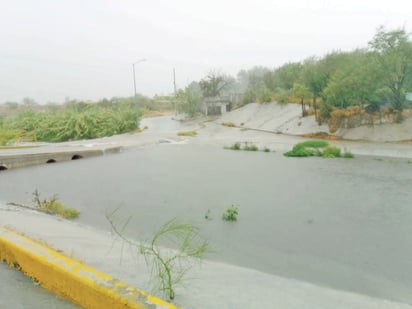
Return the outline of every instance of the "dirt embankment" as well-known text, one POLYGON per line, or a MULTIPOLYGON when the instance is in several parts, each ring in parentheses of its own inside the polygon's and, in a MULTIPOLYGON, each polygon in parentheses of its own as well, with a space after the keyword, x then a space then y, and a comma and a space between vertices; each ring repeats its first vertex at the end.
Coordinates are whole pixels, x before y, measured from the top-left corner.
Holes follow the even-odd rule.
POLYGON ((301 106, 297 104, 288 104, 270 103, 264 104, 256 103, 252 103, 223 115, 215 122, 231 122, 238 126, 254 129, 264 130, 279 133, 295 135, 306 135, 306 136, 318 134, 331 135, 340 138, 354 140, 363 140, 381 142, 390 142, 407 141, 412 139, 412 115, 407 112, 400 123, 390 123, 387 121, 374 121, 366 123, 359 123, 359 126, 352 127, 344 126, 338 128, 336 132, 331 133, 327 124, 319 125, 315 120, 314 116, 301 117, 301 106))

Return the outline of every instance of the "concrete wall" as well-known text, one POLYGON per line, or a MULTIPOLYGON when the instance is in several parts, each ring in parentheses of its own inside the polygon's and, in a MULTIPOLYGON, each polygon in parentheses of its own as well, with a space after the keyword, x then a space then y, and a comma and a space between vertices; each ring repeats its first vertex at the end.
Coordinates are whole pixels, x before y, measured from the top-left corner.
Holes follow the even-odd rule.
POLYGON ((98 156, 100 156, 106 153, 113 153, 120 152, 121 148, 119 147, 116 147, 108 149, 97 149, 62 151, 53 152, 17 154, 0 155, 0 171, 3 170, 22 167, 36 165, 74 160, 98 156))

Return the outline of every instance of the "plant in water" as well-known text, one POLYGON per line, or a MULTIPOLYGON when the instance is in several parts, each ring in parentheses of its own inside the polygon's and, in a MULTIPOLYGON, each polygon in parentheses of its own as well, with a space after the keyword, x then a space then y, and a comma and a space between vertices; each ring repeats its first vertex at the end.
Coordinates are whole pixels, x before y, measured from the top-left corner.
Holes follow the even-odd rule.
POLYGON ((237 221, 238 211, 238 207, 234 205, 232 205, 232 206, 226 209, 222 216, 222 219, 225 221, 237 221))
POLYGON ((243 150, 248 151, 257 151, 259 150, 257 146, 252 144, 253 145, 248 145, 246 142, 246 144, 243 149, 243 150))
POLYGON ((225 149, 236 150, 241 150, 241 146, 239 142, 236 143, 232 145, 233 146, 225 147, 225 149))
POLYGON ((266 147, 262 150, 265 152, 270 152, 270 149, 267 147, 266 147))
MULTIPOLYGON (((199 235, 199 229, 190 224, 184 223, 176 219, 172 219, 161 226, 150 239, 139 244, 126 238, 123 234, 124 225, 122 230, 119 230, 113 220, 113 216, 117 209, 106 217, 114 231, 118 236, 133 247, 137 248, 138 252, 144 256, 147 266, 151 272, 151 280, 155 287, 155 290, 162 294, 167 296, 172 301, 175 297, 175 290, 178 285, 182 283, 187 273, 193 266, 195 262, 201 262, 210 250, 208 241, 199 235)), ((130 222, 130 217, 126 223, 130 222)))
POLYGON ((58 201, 57 197, 58 196, 54 195, 48 199, 41 199, 40 195, 37 189, 33 192, 33 201, 35 204, 35 208, 43 212, 50 214, 56 215, 66 219, 74 219, 78 217, 80 213, 79 211, 73 208, 69 208, 65 206, 62 202, 58 201))
POLYGON ((211 212, 210 209, 208 209, 205 214, 204 217, 206 220, 212 220, 211 216, 211 212))
POLYGON ((350 151, 346 150, 345 150, 343 154, 343 157, 346 158, 354 158, 354 156, 350 151))
POLYGON ((341 152, 340 148, 333 146, 330 146, 326 147, 322 154, 322 157, 325 158, 334 158, 341 157, 341 152))
POLYGON ((301 142, 296 145, 298 145, 303 147, 314 148, 323 148, 328 146, 330 144, 326 141, 322 140, 309 140, 307 141, 301 142))
MULTIPOLYGON (((285 153, 284 152, 284 156, 291 157, 300 157, 317 156, 321 156, 324 158, 335 158, 342 157, 341 150, 341 149, 335 146, 330 146, 327 141, 319 140, 309 140, 296 144, 293 149, 285 153)), ((346 150, 344 151, 343 157, 348 158, 352 158, 354 157, 352 153, 346 150)))
POLYGON ((312 149, 309 149, 299 144, 298 144, 294 146, 292 150, 285 153, 284 152, 284 156, 291 157, 302 157, 315 156, 317 152, 312 149))

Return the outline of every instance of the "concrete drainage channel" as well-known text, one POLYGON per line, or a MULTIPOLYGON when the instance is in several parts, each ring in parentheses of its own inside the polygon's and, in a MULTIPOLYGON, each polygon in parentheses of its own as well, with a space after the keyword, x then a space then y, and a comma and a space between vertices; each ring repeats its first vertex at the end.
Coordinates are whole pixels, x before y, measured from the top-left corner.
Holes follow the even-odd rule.
MULTIPOLYGON (((37 282, 44 288, 85 308, 122 308, 147 309, 151 308, 176 309, 175 306, 151 295, 144 291, 126 284, 62 254, 43 244, 15 231, 0 226, 0 261, 4 261, 12 267, 22 271, 23 273, 37 282)), ((104 149, 94 149, 71 151, 54 151, 35 153, 20 153, 4 155, 0 155, 0 171, 9 169, 83 159, 111 153, 119 153, 123 147, 113 147, 104 149)))
POLYGON ((14 154, 9 152, 9 154, 0 154, 0 171, 23 167, 46 164, 77 160, 85 158, 100 156, 111 153, 118 153, 122 151, 122 147, 110 147, 112 148, 98 149, 87 149, 60 151, 51 151, 36 153, 18 153, 14 154))

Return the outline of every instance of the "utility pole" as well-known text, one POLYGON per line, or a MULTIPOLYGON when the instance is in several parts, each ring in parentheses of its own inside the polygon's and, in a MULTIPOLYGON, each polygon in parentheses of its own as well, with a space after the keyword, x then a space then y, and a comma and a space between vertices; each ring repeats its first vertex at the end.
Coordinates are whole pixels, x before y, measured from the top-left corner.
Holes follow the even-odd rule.
POLYGON ((173 77, 174 93, 174 103, 175 115, 177 115, 177 110, 176 106, 177 94, 176 79, 175 72, 175 68, 173 68, 173 77))
POLYGON ((176 79, 175 72, 175 68, 173 68, 173 80, 174 88, 174 92, 175 98, 177 94, 176 79))

